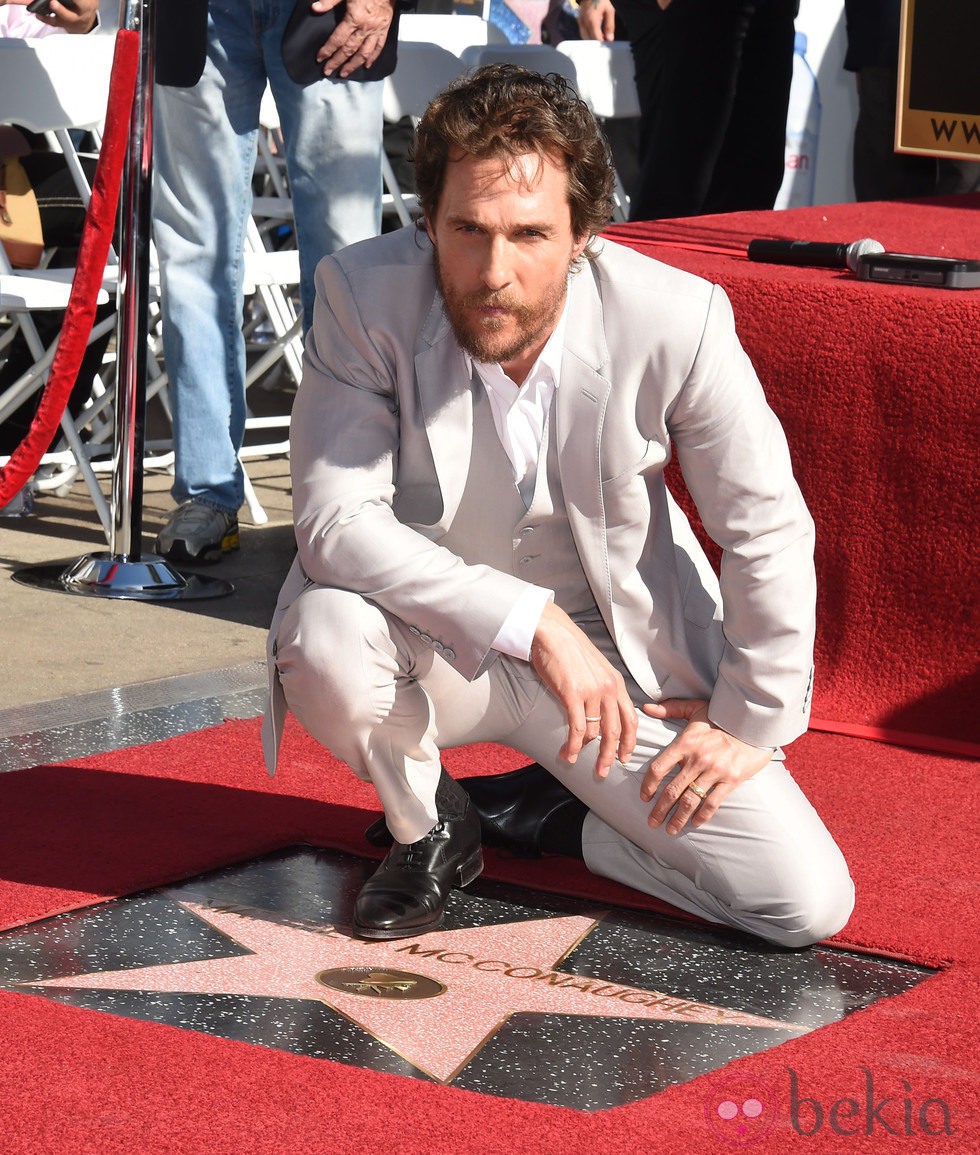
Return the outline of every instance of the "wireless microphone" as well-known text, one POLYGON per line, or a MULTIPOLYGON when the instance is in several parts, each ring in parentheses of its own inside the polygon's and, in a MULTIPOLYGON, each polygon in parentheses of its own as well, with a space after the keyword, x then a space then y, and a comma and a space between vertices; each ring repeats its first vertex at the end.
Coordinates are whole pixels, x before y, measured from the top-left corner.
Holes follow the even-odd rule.
POLYGON ((755 261, 798 266, 836 268, 846 268, 856 273, 858 257, 867 254, 884 253, 884 246, 873 239, 865 238, 851 243, 834 243, 759 239, 749 242, 747 250, 748 259, 755 261))

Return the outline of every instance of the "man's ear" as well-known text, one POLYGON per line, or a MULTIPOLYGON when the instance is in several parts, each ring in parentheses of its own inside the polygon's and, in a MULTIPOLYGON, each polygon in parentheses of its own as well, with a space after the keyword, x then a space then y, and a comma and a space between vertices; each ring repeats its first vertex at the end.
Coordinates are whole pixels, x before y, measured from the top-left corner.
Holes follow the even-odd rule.
POLYGON ((591 234, 586 233, 576 240, 573 247, 570 263, 573 263, 581 257, 588 245, 591 239, 591 234))
POLYGON ((424 220, 425 230, 434 248, 436 245, 436 240, 433 228, 430 224, 428 216, 425 216, 424 220))

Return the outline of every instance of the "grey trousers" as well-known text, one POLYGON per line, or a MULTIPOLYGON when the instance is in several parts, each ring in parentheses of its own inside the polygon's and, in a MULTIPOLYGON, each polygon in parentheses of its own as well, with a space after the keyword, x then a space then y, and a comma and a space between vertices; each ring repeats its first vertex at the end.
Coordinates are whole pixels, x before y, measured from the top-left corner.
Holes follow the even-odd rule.
MULTIPOLYGON (((638 796, 644 769, 681 727, 639 714, 638 745, 628 765, 617 764, 602 781, 593 772, 598 743, 584 749, 573 766, 558 757, 567 730, 564 712, 528 663, 501 655, 480 678, 469 683, 398 620, 373 603, 345 590, 311 585, 280 613, 271 647, 288 707, 310 734, 376 788, 395 839, 409 844, 426 834, 436 822, 435 795, 442 749, 478 742, 498 742, 521 751, 547 768, 589 807, 583 833, 583 858, 592 872, 616 880, 708 920, 754 934, 782 946, 803 947, 841 930, 851 913, 854 891, 844 859, 828 831, 779 758, 728 796, 710 822, 672 837, 646 823, 651 806, 638 796)), ((619 660, 601 624, 590 635, 611 660, 619 660)))

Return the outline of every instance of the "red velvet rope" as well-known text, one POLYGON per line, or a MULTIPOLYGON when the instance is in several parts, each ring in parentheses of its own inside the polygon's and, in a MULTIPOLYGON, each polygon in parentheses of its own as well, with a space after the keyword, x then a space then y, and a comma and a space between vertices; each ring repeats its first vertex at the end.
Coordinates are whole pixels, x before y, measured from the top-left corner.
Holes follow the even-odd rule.
POLYGON ((140 33, 120 29, 116 39, 104 133, 93 183, 92 195, 80 241, 78 257, 64 323, 47 382, 30 430, 0 471, 0 507, 8 503, 37 468, 59 424, 80 367, 93 325, 117 210, 140 56, 140 33))

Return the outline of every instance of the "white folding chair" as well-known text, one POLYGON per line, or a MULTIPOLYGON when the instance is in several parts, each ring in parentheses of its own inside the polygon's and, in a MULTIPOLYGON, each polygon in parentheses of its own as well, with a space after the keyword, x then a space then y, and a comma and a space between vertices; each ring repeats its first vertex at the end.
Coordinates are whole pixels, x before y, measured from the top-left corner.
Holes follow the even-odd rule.
MULTIPOLYGON (((83 203, 87 205, 91 190, 70 134, 73 129, 88 129, 97 135, 106 112, 115 37, 98 33, 85 37, 55 37, 30 40, 0 39, 0 115, 5 121, 48 136, 52 146, 64 154, 65 161, 83 203)), ((13 270, 0 247, 0 315, 22 334, 35 364, 4 390, 0 400, 0 421, 4 420, 45 384, 57 343, 45 348, 30 313, 66 309, 74 269, 13 270)), ((88 419, 83 415, 77 424, 67 412, 61 417, 61 428, 72 459, 81 472, 105 531, 110 532, 111 519, 107 502, 98 483, 79 432, 88 419)), ((97 303, 114 301, 119 272, 115 253, 111 251, 97 303)), ((116 322, 113 317, 99 324, 90 339, 103 335, 116 322)))
POLYGON ((506 43, 506 37, 498 27, 480 16, 451 13, 443 14, 406 12, 401 15, 399 26, 399 68, 401 63, 400 47, 403 42, 424 42, 437 45, 458 56, 468 47, 493 43, 506 43))
MULTIPOLYGON (((462 70, 460 59, 444 47, 425 41, 399 41, 397 69, 384 81, 383 102, 383 113, 386 123, 395 124, 407 118, 416 123, 433 97, 444 89, 462 70)), ((384 153, 382 161, 386 203, 392 206, 402 225, 409 225, 419 211, 417 197, 403 190, 388 156, 384 153)), ((478 17, 446 17, 466 21, 478 17)))
POLYGON ((488 64, 503 63, 512 63, 543 74, 555 73, 562 77, 577 90, 577 72, 574 64, 568 57, 561 54, 552 46, 543 44, 525 44, 496 43, 484 45, 474 45, 464 49, 459 56, 466 70, 474 70, 488 64))
MULTIPOLYGON (((576 72, 578 92, 600 122, 640 117, 640 109, 635 80, 635 71, 632 51, 626 41, 603 42, 592 40, 565 40, 557 46, 557 51, 572 62, 576 72)), ((620 177, 616 172, 616 206, 613 219, 627 220, 629 200, 620 177)))

